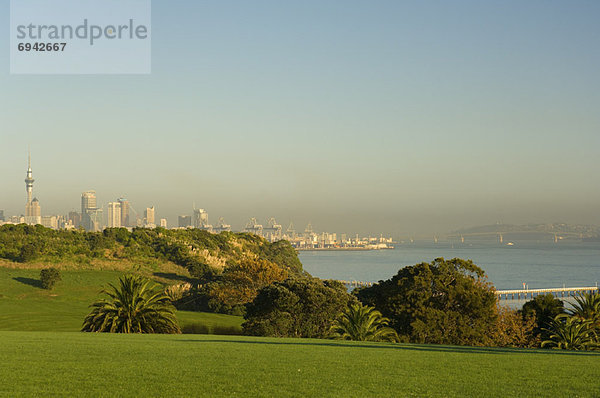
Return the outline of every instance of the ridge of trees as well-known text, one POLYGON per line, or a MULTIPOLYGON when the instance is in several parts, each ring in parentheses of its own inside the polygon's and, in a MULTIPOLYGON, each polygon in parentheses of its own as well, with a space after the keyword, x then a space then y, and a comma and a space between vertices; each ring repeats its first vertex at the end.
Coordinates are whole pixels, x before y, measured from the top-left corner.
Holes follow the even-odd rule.
POLYGON ((271 243, 258 236, 246 233, 223 232, 218 235, 197 229, 170 230, 158 227, 154 229, 134 228, 131 232, 124 228, 109 228, 101 232, 85 232, 81 230, 54 230, 38 225, 34 226, 20 224, 0 226, 0 258, 16 262, 27 263, 36 261, 53 263, 66 262, 89 264, 93 259, 162 260, 170 261, 189 270, 191 275, 200 279, 209 279, 212 275, 221 273, 226 267, 239 265, 245 259, 254 258, 271 262, 292 275, 302 275, 302 265, 293 247, 286 241, 271 243))

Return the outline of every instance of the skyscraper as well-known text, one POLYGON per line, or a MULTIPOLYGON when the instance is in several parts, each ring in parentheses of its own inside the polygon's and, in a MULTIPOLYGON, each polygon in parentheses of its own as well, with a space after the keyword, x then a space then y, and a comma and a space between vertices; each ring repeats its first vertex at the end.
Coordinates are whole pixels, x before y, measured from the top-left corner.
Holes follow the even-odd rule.
POLYGON ((191 223, 192 221, 191 216, 187 215, 181 215, 179 216, 178 217, 178 226, 181 228, 186 228, 191 226, 192 225, 191 223))
POLYGON ((31 161, 30 153, 28 156, 28 168, 25 181, 26 185, 27 199, 26 206, 25 219, 25 223, 32 225, 41 224, 41 208, 39 202, 37 198, 33 198, 33 184, 35 180, 34 180, 32 176, 31 161))
POLYGON ((155 211, 154 207, 149 207, 151 208, 146 208, 144 215, 145 221, 145 225, 149 227, 154 227, 155 225, 155 211))
POLYGON ((196 228, 203 228, 208 226, 208 216, 207 212, 203 209, 194 209, 193 212, 193 226, 196 228))
POLYGON ((132 226, 130 223, 130 219, 129 214, 130 204, 128 200, 124 198, 119 198, 118 201, 120 205, 121 215, 121 225, 124 227, 128 227, 132 226))
POLYGON ((75 211, 70 211, 68 214, 68 219, 73 226, 77 228, 78 227, 81 225, 81 214, 75 211))
POLYGON ((102 230, 102 218, 103 210, 97 207, 96 192, 92 190, 90 191, 82 192, 81 202, 82 210, 82 219, 81 224, 83 228, 87 231, 91 231, 96 232, 102 230))
POLYGON ((87 209, 97 208, 96 193, 95 191, 91 190, 92 191, 87 191, 82 193, 82 214, 84 214, 87 209))
POLYGON ((109 202, 108 205, 108 222, 107 226, 110 228, 118 228, 122 226, 121 217, 121 204, 117 202, 109 202))
POLYGON ((4 222, 5 221, 4 210, 0 210, 0 222, 4 222))

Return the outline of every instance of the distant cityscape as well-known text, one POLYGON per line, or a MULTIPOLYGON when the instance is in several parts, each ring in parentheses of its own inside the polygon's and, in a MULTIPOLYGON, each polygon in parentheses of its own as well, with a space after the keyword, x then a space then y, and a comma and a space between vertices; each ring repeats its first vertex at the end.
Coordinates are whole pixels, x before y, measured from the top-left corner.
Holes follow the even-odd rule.
MULTIPOLYGON (((176 229, 196 228, 217 234, 226 231, 232 231, 232 227, 221 217, 216 225, 210 225, 207 210, 193 207, 191 214, 179 215, 177 226, 169 226, 166 218, 157 219, 155 206, 145 208, 141 215, 136 211, 128 199, 121 197, 107 204, 106 219, 104 215, 104 208, 98 204, 96 193, 93 189, 81 193, 81 212, 71 211, 66 215, 42 215, 41 203, 33 193, 34 178, 29 154, 25 181, 26 193, 25 215, 5 216, 4 210, 0 210, 0 225, 14 224, 40 225, 53 229, 82 229, 89 232, 99 232, 107 228, 154 228, 158 227, 176 229)), ((321 249, 336 250, 368 250, 393 248, 393 239, 382 235, 378 237, 341 234, 314 231, 310 222, 303 231, 297 231, 292 222, 286 229, 273 218, 269 218, 264 226, 255 218, 251 218, 241 232, 251 233, 263 237, 271 242, 287 240, 298 250, 317 250, 321 249)))

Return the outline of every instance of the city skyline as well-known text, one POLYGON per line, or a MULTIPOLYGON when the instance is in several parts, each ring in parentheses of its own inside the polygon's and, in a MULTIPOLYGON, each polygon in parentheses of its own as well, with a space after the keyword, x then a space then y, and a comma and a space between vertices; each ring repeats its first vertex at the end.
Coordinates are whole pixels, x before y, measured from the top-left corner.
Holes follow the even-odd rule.
MULTIPOLYGON (((0 75, 0 117, 3 122, 0 138, 0 207, 8 214, 22 213, 23 150, 30 143, 35 156, 36 189, 44 214, 59 214, 78 209, 80 193, 93 188, 104 205, 123 196, 141 209, 152 206, 173 225, 180 214, 190 213, 193 203, 233 225, 242 225, 251 217, 317 225, 322 229, 398 235, 441 233, 458 228, 481 224, 557 222, 600 224, 600 185, 596 183, 600 156, 600 79, 597 73, 600 57, 595 39, 600 33, 595 16, 600 12, 599 2, 560 3, 507 1, 500 4, 463 1, 435 5, 389 1, 364 2, 282 4, 264 1, 228 4, 174 2, 153 4, 152 74, 147 76, 34 76, 0 75), (183 44, 193 41, 195 52, 183 44)), ((0 61, 8 65, 8 38, 0 38, 0 61)), ((8 4, 1 4, 1 23, 8 25, 8 4)))
MULTIPOLYGON (((377 233, 369 232, 362 238, 359 233, 339 233, 340 241, 337 232, 314 231, 310 220, 304 230, 297 230, 291 219, 286 229, 272 217, 268 217, 264 226, 256 217, 250 217, 248 222, 238 228, 234 228, 225 222, 225 217, 219 217, 219 221, 213 226, 209 220, 207 211, 196 207, 194 202, 191 214, 181 214, 177 216, 177 222, 168 222, 166 218, 160 218, 159 224, 155 223, 156 218, 155 207, 145 207, 142 219, 127 198, 122 197, 106 204, 106 217, 104 211, 105 206, 98 201, 95 190, 84 191, 81 195, 81 212, 71 211, 65 214, 42 215, 38 199, 33 196, 33 186, 35 181, 31 164, 31 151, 28 149, 28 161, 25 181, 27 199, 24 214, 5 217, 4 210, 0 209, 0 222, 12 223, 39 224, 56 229, 82 228, 87 231, 98 232, 106 228, 135 227, 154 228, 158 226, 166 228, 199 228, 215 233, 226 231, 250 232, 264 237, 271 241, 286 239, 292 241, 296 247, 302 247, 311 241, 320 242, 324 245, 334 245, 343 242, 366 245, 394 243, 393 239, 406 239, 412 243, 415 237, 429 239, 422 234, 398 235, 384 238, 383 233, 377 239, 377 233), (135 219, 130 217, 130 209, 135 215, 135 219), (306 236, 311 238, 306 241, 306 236)), ((464 237, 455 229, 441 233, 436 232, 432 235, 434 243, 438 243, 440 236, 445 234, 448 239, 460 239, 464 244, 464 237)), ((559 236, 573 235, 573 231, 567 232, 563 231, 559 234, 554 234, 555 243, 559 240, 559 236)), ((585 230, 578 229, 577 233, 582 237, 591 236, 589 228, 585 230)), ((555 224, 562 229, 562 223, 543 223, 548 226, 555 224)), ((588 223, 578 227, 594 227, 588 223)), ((502 232, 498 237, 502 244, 502 232)), ((488 227, 479 225, 475 228, 488 227)))
MULTIPOLYGON (((138 227, 153 228, 157 226, 155 222, 156 216, 154 206, 145 208, 142 219, 126 198, 120 197, 115 201, 107 203, 107 214, 104 218, 104 206, 98 202, 95 190, 84 191, 81 195, 81 212, 71 211, 67 214, 60 214, 42 215, 38 199, 33 196, 34 179, 31 163, 31 152, 28 148, 28 163, 25 180, 26 194, 25 215, 16 214, 8 217, 10 221, 4 220, 4 210, 0 210, 2 217, 0 222, 13 223, 23 223, 31 225, 43 225, 55 229, 65 229, 82 228, 87 231, 94 232, 99 232, 106 228, 127 228, 138 227), (130 209, 135 213, 135 223, 130 216, 130 209)), ((216 233, 233 230, 230 224, 226 223, 224 217, 220 217, 218 223, 214 225, 210 224, 207 211, 196 207, 194 202, 191 215, 178 215, 176 224, 169 228, 197 228, 216 233)), ((238 227, 237 231, 251 232, 265 237, 271 241, 279 240, 291 233, 287 238, 296 238, 296 233, 292 220, 284 233, 283 228, 273 217, 268 218, 265 228, 252 216, 242 229, 238 227)), ((309 221, 305 231, 313 238, 317 235, 312 229, 312 225, 309 221)), ((167 228, 169 226, 166 218, 161 218, 158 226, 167 228)), ((323 237, 331 236, 335 242, 336 233, 323 232, 323 237)), ((391 242, 391 238, 386 238, 387 242, 391 242)), ((360 240, 356 234, 356 241, 360 240)))

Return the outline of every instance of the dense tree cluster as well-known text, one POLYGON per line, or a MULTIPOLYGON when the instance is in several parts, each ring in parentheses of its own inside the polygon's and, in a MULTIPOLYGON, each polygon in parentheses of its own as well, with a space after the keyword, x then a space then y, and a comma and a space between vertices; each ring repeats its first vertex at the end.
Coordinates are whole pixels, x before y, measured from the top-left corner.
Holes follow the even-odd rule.
POLYGON ((484 272, 469 260, 456 259, 448 260, 439 258, 430 263, 423 263, 403 268, 392 278, 361 290, 357 294, 360 301, 376 308, 386 317, 390 318, 390 324, 398 333, 402 340, 420 343, 455 344, 460 345, 489 345, 489 337, 494 330, 497 319, 497 305, 493 288, 487 280, 484 272))
POLYGON ((224 270, 222 274, 213 277, 211 281, 187 292, 179 299, 175 303, 179 309, 210 312, 216 312, 235 315, 243 315, 245 311, 244 305, 254 300, 259 290, 275 282, 280 282, 286 279, 289 275, 288 271, 267 260, 257 259, 244 259, 238 264, 231 265, 224 270))
POLYGON ((297 278, 274 283, 261 289, 255 299, 247 305, 247 311, 243 328, 245 333, 251 335, 282 337, 326 338, 330 336, 330 331, 334 321, 355 299, 348 294, 344 285, 336 281, 324 281, 314 278, 297 278))
POLYGON ((538 348, 543 338, 549 338, 545 345, 566 348, 592 349, 600 332, 600 298, 578 299, 568 319, 556 318, 556 314, 564 314, 563 302, 551 296, 540 296, 529 302, 519 311, 498 305, 493 286, 488 282, 484 271, 468 260, 438 258, 433 261, 403 268, 392 278, 353 292, 360 303, 352 300, 341 286, 331 291, 332 281, 323 282, 315 279, 292 279, 267 285, 259 291, 254 300, 246 306, 244 330, 247 334, 286 337, 329 337, 356 340, 380 340, 443 344, 538 348), (573 341, 558 342, 569 338, 573 341))

